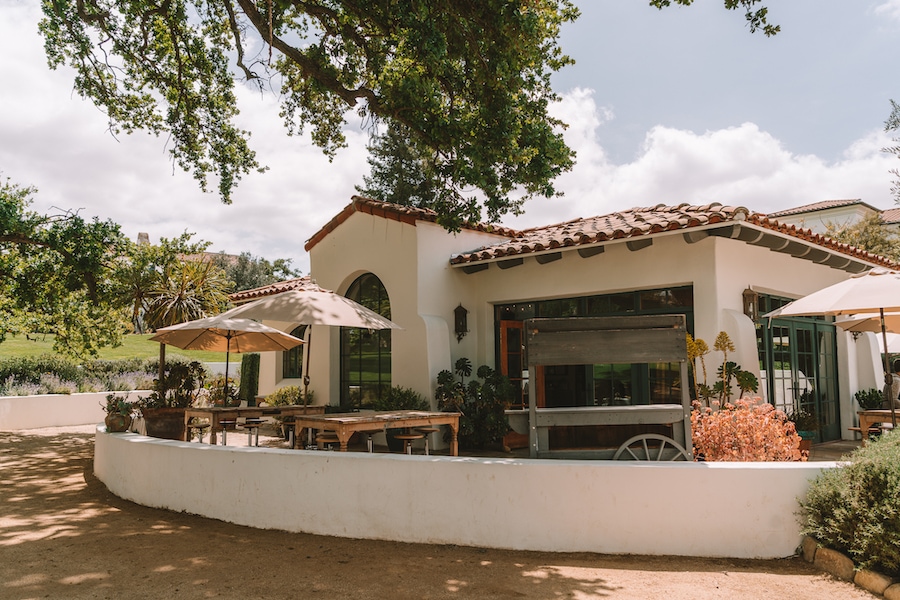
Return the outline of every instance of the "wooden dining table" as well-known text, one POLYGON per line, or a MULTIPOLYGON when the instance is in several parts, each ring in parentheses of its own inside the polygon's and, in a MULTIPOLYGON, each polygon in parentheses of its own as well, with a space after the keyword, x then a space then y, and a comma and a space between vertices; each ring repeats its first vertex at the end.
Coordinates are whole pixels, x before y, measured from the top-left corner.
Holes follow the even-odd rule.
MULTIPOLYGON (((892 423, 892 411, 889 409, 873 409, 871 410, 863 410, 857 412, 860 424, 859 428, 862 435, 862 445, 865 446, 868 438, 869 429, 876 423, 892 423)), ((900 409, 895 412, 900 416, 900 409)))
POLYGON ((370 411, 313 415, 303 414, 295 416, 295 427, 297 432, 304 428, 334 432, 337 436, 340 444, 340 451, 347 451, 350 438, 355 432, 370 432, 394 429, 441 426, 446 425, 451 431, 450 452, 452 456, 458 456, 458 436, 460 412, 439 412, 408 410, 396 410, 394 411, 370 411))
POLYGON ((279 406, 227 407, 194 407, 185 409, 184 421, 185 425, 185 442, 190 434, 189 424, 192 418, 204 418, 209 420, 210 428, 210 444, 217 444, 217 432, 223 431, 222 421, 233 421, 240 417, 247 418, 260 418, 266 416, 296 417, 300 415, 309 415, 324 414, 325 406, 281 405, 279 406))

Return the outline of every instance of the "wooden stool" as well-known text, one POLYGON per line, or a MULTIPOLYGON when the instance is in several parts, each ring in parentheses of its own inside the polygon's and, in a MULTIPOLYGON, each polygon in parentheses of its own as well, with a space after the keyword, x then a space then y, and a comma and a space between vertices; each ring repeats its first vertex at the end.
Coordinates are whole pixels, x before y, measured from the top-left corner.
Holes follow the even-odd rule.
POLYGON ((424 435, 425 445, 425 455, 429 455, 429 444, 430 434, 438 432, 440 428, 428 427, 424 427, 420 428, 415 429, 424 435))
POLYGON ((324 445, 330 449, 332 444, 338 443, 339 445, 340 440, 336 434, 327 432, 323 432, 316 435, 316 443, 324 445))
POLYGON ((187 438, 190 443, 193 437, 195 429, 199 436, 199 442, 202 443, 204 434, 210 427, 210 425, 205 423, 193 423, 188 425, 188 434, 187 438))
POLYGON ((262 419, 255 419, 247 418, 244 424, 244 429, 247 430, 248 436, 248 446, 254 446, 258 447, 259 435, 259 429, 262 424, 262 419), (253 436, 255 432, 255 445, 253 442, 253 436))
POLYGON ((232 429, 236 429, 237 421, 235 420, 220 420, 219 424, 222 428, 222 444, 223 446, 227 445, 226 433, 229 427, 232 429))
POLYGON ((395 439, 403 441, 405 445, 405 450, 407 454, 412 455, 412 450, 411 445, 414 440, 422 439, 425 437, 424 434, 418 433, 410 433, 406 434, 398 434, 394 436, 395 439))

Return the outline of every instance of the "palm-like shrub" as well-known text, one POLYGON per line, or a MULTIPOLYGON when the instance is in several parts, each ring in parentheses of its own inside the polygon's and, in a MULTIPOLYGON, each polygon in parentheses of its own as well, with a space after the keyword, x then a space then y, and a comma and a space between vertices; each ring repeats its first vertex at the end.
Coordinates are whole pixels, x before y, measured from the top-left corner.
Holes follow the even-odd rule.
POLYGON ((455 364, 455 374, 447 370, 441 371, 437 379, 436 395, 440 410, 461 413, 458 440, 461 447, 480 449, 493 444, 499 444, 510 429, 505 411, 512 396, 513 387, 507 377, 485 365, 478 368, 476 375, 482 381, 472 380, 466 383, 465 379, 472 375, 472 363, 466 358, 459 358, 455 364))

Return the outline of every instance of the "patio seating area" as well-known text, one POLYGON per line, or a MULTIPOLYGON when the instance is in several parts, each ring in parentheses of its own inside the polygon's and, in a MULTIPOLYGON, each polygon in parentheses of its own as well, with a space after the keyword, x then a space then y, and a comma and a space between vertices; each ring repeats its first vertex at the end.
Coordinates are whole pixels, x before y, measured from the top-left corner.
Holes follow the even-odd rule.
MULTIPOLYGON (((231 429, 225 445, 229 447, 247 447, 251 445, 255 445, 261 448, 270 448, 291 449, 291 441, 283 436, 276 421, 267 418, 258 426, 254 436, 254 441, 259 443, 249 444, 247 432, 240 423, 235 429, 231 429)), ((352 436, 348 444, 348 452, 369 452, 368 444, 370 436, 360 433, 352 436)), ((336 440, 333 444, 317 444, 309 445, 306 432, 304 431, 298 447, 309 450, 338 451, 339 447, 336 440)), ((460 452, 460 455, 478 456, 486 456, 527 457, 528 452, 527 448, 506 453, 496 451, 475 453, 471 452, 460 452)), ((407 451, 393 452, 386 444, 384 438, 380 438, 381 444, 372 442, 372 453, 404 453, 407 451)), ((412 444, 412 455, 425 455, 425 440, 423 435, 412 444)), ((429 444, 429 455, 450 456, 449 447, 440 448, 435 451, 433 439, 429 444)), ((207 433, 203 441, 208 444, 210 438, 207 433)), ((196 435, 191 441, 196 444, 199 440, 196 435)), ((216 443, 222 446, 222 440, 220 436, 216 443)), ((378 440, 379 438, 373 435, 371 439, 378 440)))
MULTIPOLYGON (((842 457, 860 447, 861 441, 839 440, 820 444, 813 444, 808 461, 813 462, 826 462, 839 461, 842 457)), ((273 420, 265 420, 258 429, 258 446, 262 448, 273 448, 290 449, 292 444, 279 432, 277 423, 273 420)), ((508 450, 497 449, 467 450, 462 448, 459 452, 459 456, 494 458, 529 458, 529 451, 527 447, 508 450)), ((353 435, 348 446, 348 452, 369 452, 368 446, 369 436, 363 435, 353 435)), ((248 447, 248 437, 243 429, 238 428, 237 435, 227 435, 227 447, 248 447)), ((400 454, 406 450, 395 452, 389 449, 382 438, 380 443, 373 443, 373 452, 400 454)), ((428 449, 429 455, 450 456, 449 447, 434 449, 433 437, 428 449)), ((425 446, 424 439, 418 439, 412 446, 412 455, 425 455, 425 446)), ((321 447, 321 451, 337 451, 336 443, 333 448, 321 447)), ((208 443, 208 434, 204 439, 208 443)))

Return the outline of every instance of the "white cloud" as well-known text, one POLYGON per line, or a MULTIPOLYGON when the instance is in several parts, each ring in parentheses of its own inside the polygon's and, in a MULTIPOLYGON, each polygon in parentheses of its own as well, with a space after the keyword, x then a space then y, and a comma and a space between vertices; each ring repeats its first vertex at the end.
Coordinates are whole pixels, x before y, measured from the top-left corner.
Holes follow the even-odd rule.
POLYGON ((242 180, 229 207, 220 203, 214 184, 211 193, 203 194, 191 176, 174 167, 166 149, 166 140, 141 133, 114 138, 108 131, 107 120, 98 109, 72 92, 73 73, 67 69, 48 71, 36 25, 40 17, 36 6, 0 1, 0 43, 7 56, 17 58, 0 63, 0 104, 0 175, 22 185, 35 185, 38 190, 32 210, 48 213, 52 207, 81 210, 82 216, 114 220, 132 240, 143 230, 153 239, 176 236, 186 230, 197 233, 195 238, 213 242, 212 250, 233 253, 245 251, 268 258, 294 258, 294 266, 308 272, 308 258, 302 247, 307 239, 348 203, 367 166, 364 133, 347 131, 349 147, 340 151, 332 164, 305 136, 288 137, 279 119, 276 99, 242 88, 237 90, 241 111, 240 126, 253 132, 251 142, 260 163, 271 168, 266 174, 251 173, 242 180))
MULTIPOLYGON (((332 164, 306 136, 288 137, 279 119, 276 99, 240 88, 241 126, 254 132, 251 142, 269 173, 248 175, 240 185, 231 206, 222 205, 215 193, 201 194, 191 176, 173 167, 165 150, 166 141, 141 133, 114 139, 107 130, 106 118, 92 105, 72 94, 72 74, 69 70, 48 71, 36 25, 40 15, 36 6, 12 0, 0 0, 0 52, 11 59, 0 62, 0 66, 0 175, 21 184, 39 187, 34 209, 45 213, 50 207, 83 208, 82 215, 113 219, 131 239, 144 230, 153 238, 177 236, 186 229, 213 243, 213 251, 248 252, 272 259, 282 257, 294 258, 296 267, 309 269, 303 243, 348 203, 367 168, 364 133, 348 131, 349 148, 341 150, 332 164)), ((611 109, 597 106, 592 89, 581 88, 564 95, 554 111, 570 125, 564 136, 578 154, 576 167, 557 180, 564 198, 530 202, 523 217, 504 219, 507 224, 517 227, 549 224, 576 217, 597 215, 641 205, 720 202, 767 212, 832 198, 859 198, 882 209, 892 206, 890 169, 895 167, 896 159, 879 151, 890 141, 878 130, 860 136, 837 161, 827 162, 812 154, 794 154, 772 135, 751 123, 699 133, 658 125, 649 130, 637 155, 629 163, 615 164, 604 147, 604 137, 615 116, 611 109)))
POLYGON ((882 16, 896 21, 900 21, 900 0, 888 0, 874 7, 873 12, 878 16, 882 16))
POLYGON ((594 216, 632 207, 682 203, 701 204, 712 202, 745 206, 754 211, 769 212, 827 199, 858 198, 883 209, 892 206, 890 169, 895 167, 896 159, 880 151, 890 139, 882 132, 872 132, 852 144, 839 161, 828 163, 815 156, 793 154, 771 135, 751 123, 700 134, 658 125, 648 132, 638 156, 627 164, 613 164, 602 149, 602 120, 589 91, 576 90, 559 105, 559 116, 572 125, 565 134, 567 142, 578 152, 578 162, 572 171, 561 176, 558 183, 566 196, 559 199, 531 201, 524 216, 505 219, 506 224, 515 227, 539 226, 585 216, 594 216))

